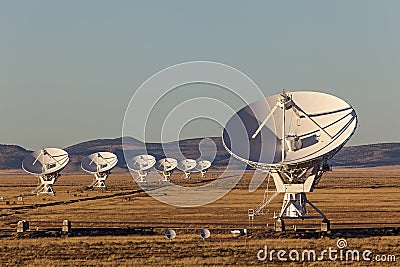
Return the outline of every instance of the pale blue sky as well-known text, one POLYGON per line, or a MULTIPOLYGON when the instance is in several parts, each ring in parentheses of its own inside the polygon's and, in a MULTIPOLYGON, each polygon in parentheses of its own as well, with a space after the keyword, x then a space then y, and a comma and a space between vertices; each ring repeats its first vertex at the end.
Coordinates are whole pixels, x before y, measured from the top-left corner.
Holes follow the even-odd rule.
MULTIPOLYGON (((33 149, 48 146, 64 147, 86 140, 121 136, 123 116, 127 105, 136 88, 151 75, 168 66, 192 60, 209 60, 228 64, 248 74, 268 96, 283 89, 320 91, 337 95, 352 104, 359 116, 360 126, 350 144, 361 144, 392 141, 400 141, 400 128, 397 117, 400 95, 400 15, 400 1, 361 1, 118 1, 0 1, 0 143, 17 144, 33 149)), ((218 136, 215 127, 204 127, 204 121, 196 132, 196 124, 183 137, 189 137, 193 133, 218 136)))

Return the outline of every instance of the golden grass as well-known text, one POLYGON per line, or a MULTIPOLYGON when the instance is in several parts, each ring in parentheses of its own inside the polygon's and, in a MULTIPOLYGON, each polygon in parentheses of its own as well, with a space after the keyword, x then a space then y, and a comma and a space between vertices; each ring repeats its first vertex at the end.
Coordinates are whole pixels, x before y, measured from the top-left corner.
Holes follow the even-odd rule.
MULTIPOLYGON (((261 232, 266 229, 272 229, 273 219, 273 211, 279 211, 283 196, 278 196, 268 208, 269 212, 266 216, 256 217, 253 227, 248 226, 247 209, 256 207, 263 197, 266 181, 259 190, 249 194, 247 187, 252 173, 247 171, 233 191, 215 202, 198 208, 178 208, 161 203, 145 194, 136 192, 139 188, 133 181, 129 174, 112 174, 107 181, 108 191, 88 190, 84 188, 93 180, 90 175, 74 174, 62 176, 54 187, 57 193, 56 197, 31 195, 31 190, 37 185, 34 177, 13 173, 8 173, 0 176, 0 193, 5 199, 0 205, 2 216, 0 220, 0 228, 15 227, 19 219, 29 220, 31 228, 61 227, 61 222, 65 219, 72 220, 72 227, 138 227, 177 228, 178 237, 171 243, 162 234, 163 230, 158 230, 159 234, 152 236, 133 235, 129 236, 100 236, 86 237, 17 239, 12 237, 2 237, 0 249, 0 265, 47 266, 79 265, 88 266, 189 265, 229 265, 238 264, 242 266, 260 264, 255 254, 266 245, 274 249, 284 249, 300 248, 305 249, 335 247, 336 238, 318 238, 302 239, 282 237, 262 237, 261 232), (236 240, 230 237, 228 228, 249 228, 258 234, 246 240, 242 237, 236 240), (212 233, 211 239, 204 242, 198 237, 198 230, 205 227, 210 228, 212 233), (19 195, 24 195, 24 203, 14 203, 19 195), (51 203, 58 204, 53 206, 38 207, 33 205, 51 203), (188 228, 193 230, 179 230, 179 228, 188 228), (6 206, 5 202, 10 200, 11 204, 6 206)), ((332 228, 400 226, 399 214, 400 208, 400 169, 338 169, 333 172, 325 174, 315 191, 307 196, 331 219, 332 228)), ((377 237, 351 238, 347 240, 350 248, 373 248, 376 253, 387 253, 399 255, 400 241, 399 235, 377 237)), ((207 183, 194 174, 191 181, 180 180, 178 174, 173 174, 172 179, 187 187, 207 183)), ((321 264, 303 262, 292 265, 321 266, 321 264)), ((217 178, 219 173, 210 173, 207 179, 211 180, 217 178)), ((300 222, 288 220, 287 225, 300 222)), ((354 265, 359 267, 366 263, 360 262, 354 265)), ((267 265, 280 263, 276 261, 267 265)))
MULTIPOLYGON (((170 243, 164 236, 131 236, 115 237, 111 236, 101 237, 42 238, 34 239, 2 239, 1 256, 0 265, 34 266, 129 266, 196 266, 205 265, 209 266, 218 265, 230 266, 235 265, 246 266, 262 264, 257 257, 257 252, 266 245, 269 249, 289 251, 296 248, 300 253, 306 249, 314 249, 318 256, 323 249, 337 249, 336 239, 323 238, 315 239, 303 239, 283 238, 279 239, 263 238, 233 238, 224 234, 213 235, 210 239, 204 242, 195 234, 182 234, 178 233, 178 237, 170 243)), ((370 249, 374 255, 381 254, 397 254, 397 260, 399 256, 400 239, 396 237, 373 237, 369 238, 347 238, 348 249, 357 249, 362 252, 366 249, 370 249)), ((290 262, 286 265, 293 266, 343 266, 344 262, 331 262, 327 257, 321 262, 290 262)), ((264 262, 270 266, 278 266, 282 264, 275 255, 272 262, 268 260, 264 262)), ((361 261, 359 262, 351 262, 351 266, 369 266, 368 262, 361 261)), ((396 266, 392 263, 385 263, 385 266, 396 266)))

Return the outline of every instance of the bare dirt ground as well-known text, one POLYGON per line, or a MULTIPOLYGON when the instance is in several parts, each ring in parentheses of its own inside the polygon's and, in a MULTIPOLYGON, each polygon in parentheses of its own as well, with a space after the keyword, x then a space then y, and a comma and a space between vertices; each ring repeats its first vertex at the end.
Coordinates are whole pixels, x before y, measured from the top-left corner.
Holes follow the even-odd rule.
MULTIPOLYGON (((332 232, 327 234, 301 231, 303 229, 318 228, 320 221, 316 220, 308 222, 286 221, 290 234, 277 234, 273 232, 273 213, 280 209, 283 195, 277 196, 266 210, 266 215, 255 217, 254 224, 250 227, 247 214, 249 208, 256 208, 263 199, 267 181, 257 191, 250 193, 248 187, 252 172, 248 171, 232 191, 216 202, 196 208, 180 208, 161 203, 140 190, 129 174, 112 174, 107 181, 108 190, 86 190, 92 179, 91 175, 73 174, 61 176, 54 187, 57 196, 36 196, 31 193, 37 182, 36 178, 17 172, 8 172, 0 175, 0 197, 4 197, 0 204, 1 211, 0 218, 0 265, 39 266, 60 266, 76 265, 87 266, 102 265, 106 266, 171 265, 185 266, 202 265, 239 265, 243 266, 265 264, 270 266, 282 264, 274 253, 272 260, 259 261, 256 253, 267 245, 269 250, 299 250, 301 258, 301 250, 313 249, 318 253, 330 247, 337 249, 336 241, 340 238, 346 238, 348 245, 345 249, 371 250, 376 264, 375 256, 386 255, 386 266, 397 266, 392 257, 388 263, 388 256, 395 255, 398 263, 400 259, 400 167, 354 169, 340 168, 325 174, 314 192, 307 197, 328 216, 331 222, 332 232), (61 222, 66 219, 72 222, 73 234, 69 237, 60 237, 61 222), (18 236, 15 229, 17 222, 23 219, 30 222, 30 230, 27 234, 18 236), (248 228, 251 235, 235 238, 230 235, 230 230, 248 228), (175 229, 178 235, 171 243, 163 234, 167 228, 175 229), (199 235, 200 228, 209 228, 212 236, 204 242, 199 235), (297 225, 297 232, 292 231, 294 223, 297 225), (18 201, 18 196, 23 196, 23 202, 18 201)), ((305 265, 309 266, 342 265, 367 266, 372 262, 360 261, 330 261, 327 256, 321 261, 289 261, 287 265, 305 265)), ((172 179, 175 183, 185 186, 196 186, 207 183, 219 177, 220 173, 211 171, 204 180, 194 173, 191 180, 183 180, 180 173, 174 173, 172 179)), ((272 179, 269 187, 273 189, 272 179)))

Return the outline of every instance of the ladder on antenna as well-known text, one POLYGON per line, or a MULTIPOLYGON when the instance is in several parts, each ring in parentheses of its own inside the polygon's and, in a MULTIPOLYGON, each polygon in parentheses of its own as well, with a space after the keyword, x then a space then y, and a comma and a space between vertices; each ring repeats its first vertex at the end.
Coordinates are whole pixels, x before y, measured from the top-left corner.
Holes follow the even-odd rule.
POLYGON ((274 191, 276 192, 268 199, 263 203, 261 204, 259 208, 258 207, 254 213, 254 216, 257 216, 264 215, 264 212, 263 212, 266 206, 270 204, 270 203, 275 197, 279 195, 279 192, 274 191))

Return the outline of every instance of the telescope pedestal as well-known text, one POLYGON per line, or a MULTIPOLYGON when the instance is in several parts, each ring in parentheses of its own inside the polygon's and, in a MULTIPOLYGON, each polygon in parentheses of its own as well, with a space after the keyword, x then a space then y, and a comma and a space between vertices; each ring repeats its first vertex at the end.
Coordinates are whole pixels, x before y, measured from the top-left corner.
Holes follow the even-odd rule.
POLYGON ((271 171, 272 176, 278 193, 285 193, 285 194, 281 210, 278 216, 273 217, 276 219, 275 226, 275 231, 285 231, 284 219, 315 219, 322 218, 321 230, 325 231, 329 231, 330 226, 329 222, 324 213, 317 208, 312 202, 307 199, 306 193, 313 191, 314 187, 325 171, 319 164, 313 167, 311 172, 305 180, 304 179, 308 169, 300 170, 297 174, 293 174, 297 172, 277 171, 271 171), (315 211, 319 214, 317 215, 308 215, 307 204, 315 211), (292 183, 285 183, 285 179, 290 179, 292 183), (292 182, 297 180, 297 183, 292 182), (298 182, 304 180, 304 182, 298 182))
POLYGON ((95 176, 95 178, 92 184, 87 187, 91 188, 99 188, 106 189, 106 185, 105 182, 108 177, 110 173, 111 172, 104 172, 102 173, 98 173, 94 174, 95 176))
POLYGON ((301 193, 285 193, 284 199, 282 207, 279 218, 299 218, 303 219, 312 218, 318 218, 327 219, 323 212, 318 209, 313 203, 306 198, 306 194, 303 192, 301 193), (307 216, 307 211, 306 204, 309 204, 315 211, 319 213, 319 215, 313 216, 307 216))
POLYGON ((61 175, 58 173, 54 173, 52 174, 44 175, 40 175, 39 177, 39 181, 40 185, 32 192, 37 195, 43 194, 52 195, 53 195, 54 197, 55 193, 53 189, 53 184, 56 182, 57 178, 61 175))
POLYGON ((170 176, 172 175, 172 171, 165 171, 161 174, 163 174, 163 178, 162 182, 169 182, 170 180, 170 176))
POLYGON ((138 182, 146 182, 146 178, 148 173, 149 172, 140 170, 138 172, 139 177, 138 182))

